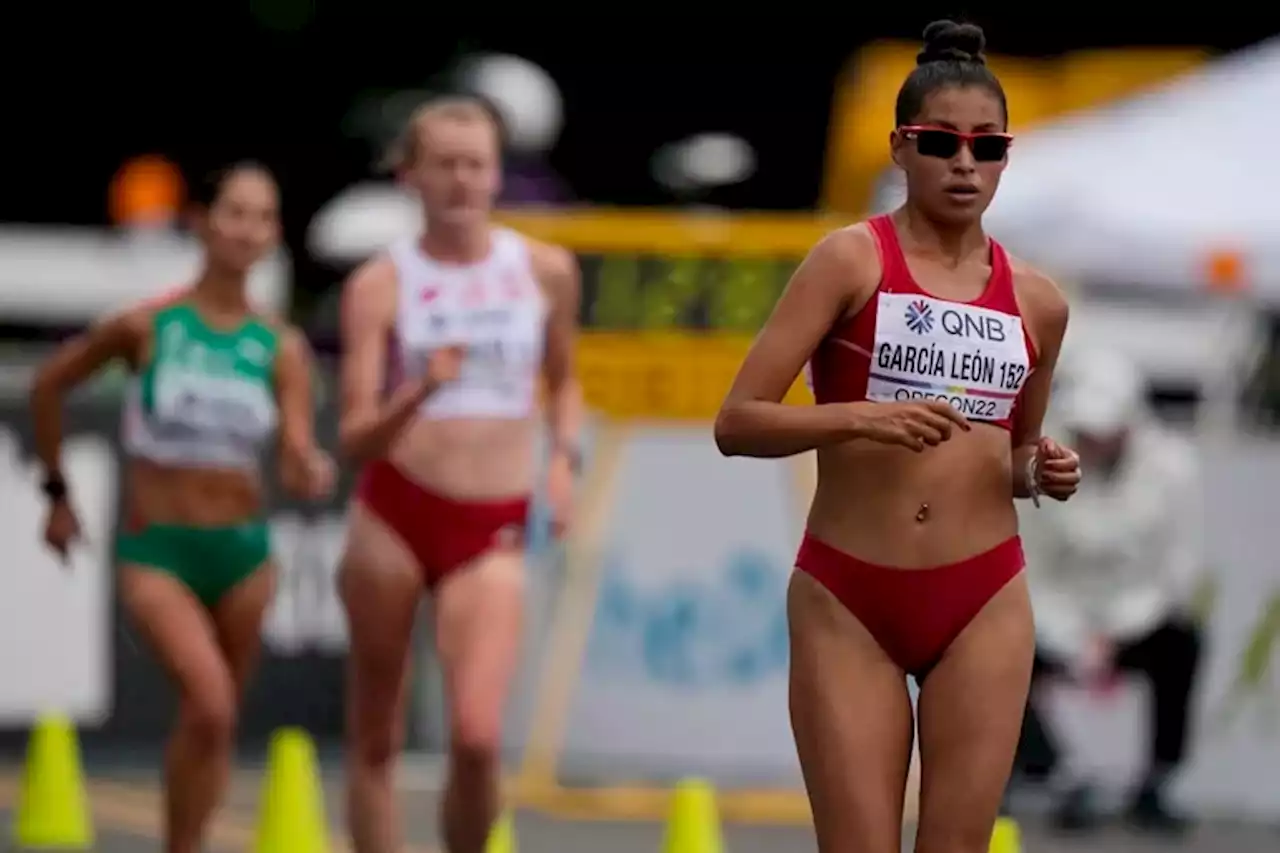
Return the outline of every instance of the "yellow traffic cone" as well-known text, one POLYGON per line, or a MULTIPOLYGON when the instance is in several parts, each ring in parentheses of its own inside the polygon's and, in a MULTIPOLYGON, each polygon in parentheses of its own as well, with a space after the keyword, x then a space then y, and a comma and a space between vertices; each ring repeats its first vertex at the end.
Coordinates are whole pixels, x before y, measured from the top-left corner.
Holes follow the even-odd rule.
POLYGON ((13 841, 18 848, 75 850, 92 848, 94 841, 94 833, 87 799, 76 734, 72 723, 64 715, 46 715, 38 720, 29 739, 13 829, 13 841))
POLYGON ((274 732, 269 746, 267 770, 260 797, 255 853, 325 853, 329 850, 328 829, 324 812, 323 792, 319 775, 314 745, 308 734, 300 728, 283 728, 274 732))
POLYGON ((1022 848, 1021 844, 1020 829, 1016 821, 1008 817, 999 817, 995 823, 989 847, 989 853, 1021 853, 1022 848))
POLYGON ((680 781, 673 793, 663 844, 663 853, 724 853, 715 790, 709 782, 697 778, 680 781))
POLYGON ((509 812, 504 812, 495 823, 492 828, 485 849, 485 853, 517 853, 517 848, 512 817, 509 812))

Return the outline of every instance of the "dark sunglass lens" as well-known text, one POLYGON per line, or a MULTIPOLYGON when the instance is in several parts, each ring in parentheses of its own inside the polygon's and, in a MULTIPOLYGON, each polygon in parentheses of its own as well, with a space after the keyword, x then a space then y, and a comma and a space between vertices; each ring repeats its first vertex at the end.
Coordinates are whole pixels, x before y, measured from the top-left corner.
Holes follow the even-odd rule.
POLYGON ((994 162, 1003 159, 1009 147, 1009 139, 1002 136, 991 135, 975 137, 972 142, 972 152, 975 160, 982 162, 994 162))
POLYGON ((958 154, 961 141, 958 135, 941 130, 925 130, 917 132, 917 150, 921 155, 948 159, 958 154))

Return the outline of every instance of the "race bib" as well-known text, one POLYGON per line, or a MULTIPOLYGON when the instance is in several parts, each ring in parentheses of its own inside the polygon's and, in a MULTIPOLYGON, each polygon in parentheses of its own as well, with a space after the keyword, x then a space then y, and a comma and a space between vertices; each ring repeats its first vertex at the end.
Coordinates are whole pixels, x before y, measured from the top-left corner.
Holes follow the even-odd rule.
POLYGON ((398 323, 405 362, 422 370, 436 350, 456 344, 464 349, 458 377, 441 388, 424 404, 423 412, 430 416, 504 417, 524 413, 535 395, 542 356, 546 305, 536 281, 523 273, 519 289, 491 270, 468 278, 437 282, 433 279, 403 292, 398 323))
POLYGON ((516 339, 510 340, 490 339, 475 341, 469 344, 458 381, 473 387, 484 388, 496 393, 506 395, 523 395, 530 392, 537 373, 537 363, 541 356, 527 341, 516 339))
POLYGON ((154 414, 159 423, 196 432, 210 432, 250 440, 259 439, 274 428, 274 403, 261 383, 232 376, 212 376, 191 370, 180 365, 165 365, 157 368, 154 382, 154 414))
POLYGON ((970 420, 998 421, 1010 418, 1013 405, 1029 374, 1029 363, 1021 318, 994 310, 940 300, 918 294, 879 293, 876 326, 866 399, 885 402, 939 399, 949 403, 970 420))

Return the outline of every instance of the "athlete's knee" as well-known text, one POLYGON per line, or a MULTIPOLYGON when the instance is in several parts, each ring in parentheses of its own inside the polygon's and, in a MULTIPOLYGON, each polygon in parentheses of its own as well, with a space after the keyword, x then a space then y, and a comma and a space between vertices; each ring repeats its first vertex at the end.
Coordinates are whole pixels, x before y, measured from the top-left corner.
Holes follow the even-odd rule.
POLYGON ((403 724, 397 703, 396 676, 390 671, 380 673, 370 668, 361 668, 359 674, 352 673, 349 677, 348 695, 349 711, 347 722, 348 749, 350 758, 365 768, 389 767, 401 746, 403 724))
POLYGON ((397 674, 389 670, 383 671, 378 667, 353 667, 348 672, 348 712, 346 724, 349 758, 364 768, 389 767, 401 746, 403 722, 397 700, 397 674))
POLYGON ((918 827, 914 853, 988 853, 993 825, 978 826, 978 822, 967 820, 960 823, 947 825, 927 826, 923 823, 918 827))
POLYGON ((230 674, 221 672, 204 677, 198 685, 192 685, 182 690, 180 702, 180 722, 187 736, 209 748, 229 747, 233 739, 237 720, 238 705, 236 688, 230 674))
POLYGON ((501 747, 501 711, 480 706, 464 706, 458 708, 453 714, 450 739, 452 756, 456 760, 478 768, 496 765, 501 747))
POLYGON ((349 736, 349 745, 350 757, 357 763, 366 768, 389 768, 400 750, 401 739, 398 726, 394 720, 379 721, 361 723, 349 736))
POLYGON ((916 853, 988 853, 990 848, 990 838, 986 837, 979 839, 965 839, 959 838, 943 839, 936 842, 918 835, 914 849, 916 853))

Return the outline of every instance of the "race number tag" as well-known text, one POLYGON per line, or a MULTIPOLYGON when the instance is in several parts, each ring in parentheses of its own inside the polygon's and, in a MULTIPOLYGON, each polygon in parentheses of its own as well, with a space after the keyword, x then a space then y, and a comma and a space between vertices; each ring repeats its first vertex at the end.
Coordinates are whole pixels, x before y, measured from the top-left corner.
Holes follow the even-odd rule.
POLYGON ((456 287, 425 286, 416 301, 407 304, 407 316, 402 319, 402 327, 410 330, 404 337, 407 358, 425 364, 440 347, 458 344, 464 348, 459 376, 437 391, 426 405, 427 412, 492 416, 525 410, 535 395, 542 356, 546 306, 536 283, 517 290, 497 280, 482 288, 474 283, 458 282, 456 287))
POLYGON ((997 421, 1009 419, 1016 398, 1029 374, 1029 363, 1021 318, 994 310, 940 300, 918 294, 879 293, 876 327, 866 399, 880 401, 942 400, 949 403, 970 420, 997 421))
POLYGON ((154 380, 153 415, 160 424, 200 432, 209 431, 230 436, 258 440, 273 430, 275 425, 275 404, 270 392, 260 381, 231 374, 216 375, 196 370, 181 364, 160 364, 155 369, 154 380))

